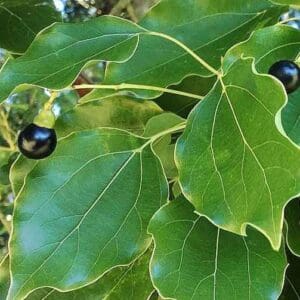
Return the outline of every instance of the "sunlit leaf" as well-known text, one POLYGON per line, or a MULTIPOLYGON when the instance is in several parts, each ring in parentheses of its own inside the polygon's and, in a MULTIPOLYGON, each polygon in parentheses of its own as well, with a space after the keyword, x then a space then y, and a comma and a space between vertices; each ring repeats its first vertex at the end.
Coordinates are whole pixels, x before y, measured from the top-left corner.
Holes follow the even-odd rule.
POLYGON ((79 132, 61 140, 54 154, 46 160, 39 162, 27 176, 26 181, 16 201, 13 224, 14 228, 10 244, 11 256, 12 281, 8 299, 24 297, 34 289, 45 286, 53 287, 66 291, 91 283, 113 267, 129 264, 149 247, 151 239, 147 232, 147 224, 154 213, 167 199, 167 185, 160 163, 150 148, 151 140, 137 137, 127 132, 115 129, 99 129, 95 130, 79 132))
MULTIPOLYGON (((300 44, 300 31, 288 26, 275 26, 259 30, 254 33, 248 41, 239 44, 234 47, 226 54, 225 61, 225 68, 229 67, 233 62, 242 57, 251 57, 255 58, 255 66, 258 71, 264 73, 268 73, 269 69, 275 62, 288 59, 294 61, 299 54, 300 44)), ((288 103, 284 108, 282 112, 282 121, 285 131, 292 140, 300 146, 300 103, 299 99, 300 95, 300 90, 298 90, 289 95, 289 99, 288 103)))
POLYGON ((245 299, 275 299, 280 295, 286 263, 283 247, 279 252, 273 251, 268 242, 255 229, 248 230, 248 237, 242 237, 219 229, 213 225, 204 217, 194 213, 192 205, 182 197, 161 208, 154 216, 150 223, 149 230, 154 236, 155 248, 151 263, 151 274, 154 284, 163 297, 180 300, 213 299, 226 300, 230 298, 234 300, 245 299))
POLYGON ((177 144, 176 159, 179 170, 181 186, 185 195, 194 205, 199 213, 204 214, 217 225, 225 229, 242 235, 246 235, 246 225, 250 224, 262 232, 271 242, 275 249, 279 249, 281 241, 283 221, 283 209, 286 203, 300 193, 300 151, 282 134, 278 118, 278 112, 286 102, 286 97, 280 83, 269 76, 254 73, 252 67, 252 60, 237 60, 218 82, 206 98, 198 104, 189 117, 187 127, 184 134, 177 144))

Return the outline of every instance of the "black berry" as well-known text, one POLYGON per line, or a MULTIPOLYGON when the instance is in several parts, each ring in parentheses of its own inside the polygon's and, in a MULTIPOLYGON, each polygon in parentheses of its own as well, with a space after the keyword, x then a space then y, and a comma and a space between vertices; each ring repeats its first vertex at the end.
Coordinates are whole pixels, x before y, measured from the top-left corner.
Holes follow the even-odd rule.
POLYGON ((52 154, 56 147, 57 141, 57 137, 54 129, 47 128, 38 126, 34 124, 30 124, 19 134, 18 139, 18 146, 21 153, 26 157, 32 159, 42 159, 47 157, 52 154))
POLYGON ((287 92, 287 93, 291 93, 295 91, 300 85, 300 69, 297 64, 291 61, 283 60, 277 62, 270 67, 269 73, 279 79, 283 84, 287 92))

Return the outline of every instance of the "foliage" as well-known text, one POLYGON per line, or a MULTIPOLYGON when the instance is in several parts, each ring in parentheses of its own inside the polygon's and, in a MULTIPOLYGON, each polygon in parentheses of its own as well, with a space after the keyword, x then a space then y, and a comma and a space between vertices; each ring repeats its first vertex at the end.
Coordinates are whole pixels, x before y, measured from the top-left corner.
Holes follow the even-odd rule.
MULTIPOLYGON (((0 247, 0 299, 16 300, 23 299, 179 299, 298 299, 300 246, 299 230, 300 162, 300 88, 288 95, 282 83, 268 73, 271 66, 282 59, 300 63, 300 31, 285 24, 291 20, 279 21, 280 16, 299 4, 298 0, 280 1, 258 0, 246 1, 159 0, 140 21, 140 11, 135 13, 136 1, 108 1, 110 14, 81 22, 85 18, 80 11, 65 12, 64 22, 55 22, 59 16, 52 2, 34 0, 30 2, 0 0, 0 46, 5 48, 5 61, 0 71, 0 190, 1 194, 0 209, 0 247), (54 153, 45 159, 31 160, 20 154, 15 144, 20 130, 44 116, 54 116, 58 143, 54 153), (122 14, 127 19, 114 16, 122 14)), ((103 2, 96 4, 92 16, 104 9, 103 2)))

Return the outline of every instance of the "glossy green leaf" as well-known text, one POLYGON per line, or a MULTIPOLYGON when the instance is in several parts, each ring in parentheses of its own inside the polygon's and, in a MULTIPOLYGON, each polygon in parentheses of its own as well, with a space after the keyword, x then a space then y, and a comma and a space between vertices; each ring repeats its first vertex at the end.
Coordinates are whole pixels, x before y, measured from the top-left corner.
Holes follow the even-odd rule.
POLYGON ((285 217, 287 225, 287 244, 289 248, 294 254, 299 256, 300 258, 300 199, 298 198, 292 201, 286 206, 285 211, 285 217))
MULTIPOLYGON (((147 121, 152 117, 163 112, 154 102, 141 100, 137 101, 128 97, 120 96, 116 96, 101 100, 96 100, 78 105, 73 109, 68 111, 59 117, 56 122, 55 127, 58 137, 62 138, 74 132, 104 127, 109 127, 123 129, 138 134, 143 134, 147 121)), ((24 179, 36 164, 36 161, 27 159, 23 156, 20 156, 14 163, 10 171, 10 182, 11 182, 14 194, 17 195, 24 183, 24 179)))
POLYGON ((129 266, 114 268, 96 282, 83 288, 65 293, 61 293, 57 291, 49 289, 36 290, 26 298, 29 300, 39 300, 43 299, 52 300, 73 300, 77 299, 84 300, 99 300, 103 299, 112 300, 121 300, 125 299, 136 300, 147 300, 149 296, 154 290, 150 277, 149 270, 149 263, 151 251, 149 250, 129 266))
POLYGON ((65 291, 80 287, 94 281, 110 269, 116 266, 129 264, 149 247, 151 239, 147 232, 147 224, 154 213, 166 200, 168 192, 167 184, 160 163, 152 151, 150 145, 153 140, 141 138, 124 131, 115 129, 97 129, 75 133, 61 140, 54 154, 49 158, 38 163, 28 175, 25 183, 16 201, 14 214, 12 238, 10 242, 12 278, 8 299, 16 299, 24 297, 33 290, 45 286, 53 287, 65 291))
POLYGON ((23 53, 33 40, 40 30, 61 19, 60 14, 56 11, 52 1, 48 0, 0 0, 0 47, 15 53, 23 53))
POLYGON ((3 101, 18 85, 25 84, 32 84, 53 89, 60 89, 69 85, 75 78, 86 63, 92 60, 123 61, 135 50, 138 39, 136 34, 144 30, 143 29, 128 21, 114 17, 103 16, 83 23, 69 24, 63 24, 57 23, 44 30, 34 41, 24 56, 13 60, 9 60, 3 67, 0 73, 0 100, 3 101))
POLYGON ((192 205, 182 197, 163 207, 155 214, 150 223, 149 230, 154 236, 155 248, 151 263, 150 271, 154 284, 163 297, 180 300, 213 299, 228 300, 251 299, 255 300, 275 299, 280 295, 286 263, 283 246, 279 252, 273 251, 268 242, 255 229, 248 230, 248 237, 242 237, 217 228, 204 217, 194 213, 192 205))
MULTIPOLYGON (((24 56, 14 60, 9 60, 0 72, 0 100, 4 100, 17 86, 24 84, 34 84, 53 89, 60 89, 69 85, 86 63, 92 60, 102 60, 119 62, 110 64, 106 78, 106 82, 113 83, 121 83, 125 82, 139 84, 147 83, 152 85, 165 86, 179 82, 188 75, 192 74, 211 75, 211 71, 207 71, 204 67, 182 48, 178 46, 178 42, 160 35, 155 35, 128 21, 109 16, 99 18, 79 24, 56 24, 46 29, 38 36, 24 56), (118 64, 127 60, 126 64, 118 64)), ((217 7, 213 1, 201 2, 194 0, 190 0, 185 7, 190 9, 182 9, 182 0, 163 1, 152 10, 142 23, 149 30, 165 31, 168 27, 167 33, 180 40, 214 65, 220 66, 220 56, 231 46, 244 39, 256 28, 276 20, 285 7, 276 5, 266 0, 255 0, 245 7, 243 0, 232 2, 224 0, 217 7), (165 18, 166 6, 174 12, 167 22, 160 21, 165 18), (213 24, 210 31, 206 29, 209 24, 213 24), (205 22, 205 26, 200 22, 205 22)), ((154 97, 158 92, 140 91, 146 97, 154 97)))
MULTIPOLYGON (((299 56, 300 42, 300 31, 290 27, 290 26, 279 25, 259 30, 254 33, 248 41, 239 44, 232 48, 225 56, 225 67, 229 67, 232 63, 241 57, 251 57, 255 58, 255 66, 258 71, 264 73, 268 73, 270 67, 277 61, 287 59, 294 60, 299 56)), ((282 111, 282 123, 285 131, 292 140, 300 146, 300 103, 299 99, 300 95, 300 90, 298 90, 289 95, 289 101, 282 111)))
MULTIPOLYGON (((246 3, 242 0, 230 1, 226 0, 218 1, 218 5, 212 0, 201 1, 197 0, 162 0, 151 10, 139 24, 150 31, 159 32, 173 37, 186 45, 212 66, 218 69, 221 63, 221 58, 231 46, 247 38, 254 29, 276 21, 280 15, 286 8, 264 0, 256 0, 246 3)), ((160 36, 147 35, 141 35, 136 50, 130 59, 121 65, 114 63, 110 64, 106 73, 105 83, 112 84, 127 83, 156 85, 163 87, 180 82, 185 76, 195 74, 205 76, 212 75, 211 71, 207 69, 184 50, 176 45, 173 41, 166 40, 160 36)), ((139 91, 138 95, 148 98, 158 96, 159 92, 139 91)))
POLYGON ((206 98, 198 104, 189 117, 187 127, 183 136, 178 141, 176 152, 176 158, 182 188, 185 195, 194 205, 199 213, 206 215, 212 222, 222 228, 245 236, 247 223, 256 228, 264 234, 271 242, 274 249, 279 249, 281 241, 283 221, 283 209, 286 203, 300 193, 300 153, 299 148, 293 145, 281 132, 280 123, 278 119, 278 112, 286 102, 286 97, 281 84, 270 76, 256 74, 253 69, 252 60, 239 60, 232 64, 226 75, 221 78, 206 98))

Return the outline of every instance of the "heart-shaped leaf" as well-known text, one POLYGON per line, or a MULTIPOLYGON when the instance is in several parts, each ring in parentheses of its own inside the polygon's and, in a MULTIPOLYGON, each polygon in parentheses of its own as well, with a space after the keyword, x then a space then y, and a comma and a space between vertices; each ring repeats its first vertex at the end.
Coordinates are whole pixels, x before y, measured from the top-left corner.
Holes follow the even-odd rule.
POLYGON ((147 233, 147 225, 154 212, 166 201, 168 190, 166 181, 159 161, 153 153, 150 146, 152 140, 138 137, 124 131, 115 129, 96 129, 75 133, 60 141, 55 153, 49 158, 38 163, 27 176, 26 181, 16 201, 13 223, 13 231, 10 244, 12 279, 8 299, 16 299, 24 297, 33 290, 44 286, 53 287, 65 291, 81 287, 96 280, 112 267, 129 264, 146 250, 151 242, 151 238, 147 233))
POLYGON ((300 153, 299 148, 290 143, 288 139, 279 132, 278 112, 286 102, 286 97, 281 84, 270 76, 255 74, 251 59, 236 61, 219 80, 209 95, 195 107, 188 120, 187 127, 183 136, 178 141, 176 152, 176 157, 182 189, 185 195, 194 205, 199 213, 206 215, 215 224, 222 228, 242 235, 246 235, 246 225, 250 224, 262 232, 271 242, 275 249, 279 249, 281 241, 283 221, 283 209, 286 203, 300 193, 300 153))
POLYGON ((256 231, 252 229, 248 231, 248 237, 243 237, 221 230, 214 226, 205 218, 194 213, 192 205, 182 197, 163 207, 155 214, 150 223, 149 230, 154 236, 155 248, 151 263, 150 271, 154 284, 163 297, 180 300, 211 299, 226 300, 230 298, 234 300, 243 299, 275 299, 280 295, 286 263, 283 247, 279 252, 273 251, 268 242, 256 231))

